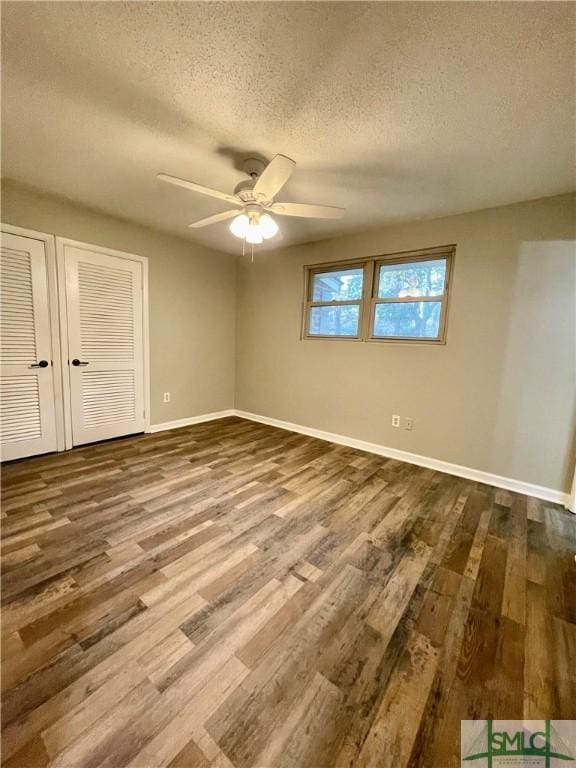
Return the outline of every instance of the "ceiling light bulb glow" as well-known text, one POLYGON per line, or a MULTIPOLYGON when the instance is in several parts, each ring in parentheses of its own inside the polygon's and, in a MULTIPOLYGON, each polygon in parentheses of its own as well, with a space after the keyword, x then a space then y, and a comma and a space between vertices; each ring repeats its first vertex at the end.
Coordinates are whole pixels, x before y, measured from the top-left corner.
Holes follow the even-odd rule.
POLYGON ((260 244, 263 242, 263 238, 260 226, 257 224, 248 226, 247 231, 245 238, 247 243, 254 244, 260 244))
POLYGON ((235 217, 232 221, 229 227, 231 232, 237 237, 251 244, 261 244, 264 239, 268 239, 273 237, 278 233, 279 229, 274 219, 268 213, 261 214, 259 210, 249 210, 248 213, 243 213, 235 217))
POLYGON ((231 232, 238 238, 243 239, 246 237, 250 223, 247 214, 242 214, 234 218, 229 227, 231 232))
POLYGON ((272 217, 268 214, 263 214, 260 218, 260 231, 263 238, 268 239, 272 238, 278 233, 279 229, 277 224, 272 217))

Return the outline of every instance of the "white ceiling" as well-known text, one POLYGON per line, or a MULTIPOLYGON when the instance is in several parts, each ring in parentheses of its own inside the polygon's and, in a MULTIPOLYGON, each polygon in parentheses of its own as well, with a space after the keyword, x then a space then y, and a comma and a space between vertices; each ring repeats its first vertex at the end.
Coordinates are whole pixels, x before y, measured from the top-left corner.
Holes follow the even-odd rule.
POLYGON ((244 177, 238 168, 241 157, 256 153, 269 158, 279 152, 292 156, 299 165, 278 199, 343 206, 349 210, 343 221, 280 220, 285 244, 318 239, 394 221, 445 215, 574 190, 574 41, 575 3, 551 2, 6 2, 2 4, 3 68, 3 175, 120 217, 149 225, 235 253, 240 245, 223 224, 192 232, 185 226, 193 220, 226 209, 226 204, 156 182, 159 170, 229 191, 244 177))

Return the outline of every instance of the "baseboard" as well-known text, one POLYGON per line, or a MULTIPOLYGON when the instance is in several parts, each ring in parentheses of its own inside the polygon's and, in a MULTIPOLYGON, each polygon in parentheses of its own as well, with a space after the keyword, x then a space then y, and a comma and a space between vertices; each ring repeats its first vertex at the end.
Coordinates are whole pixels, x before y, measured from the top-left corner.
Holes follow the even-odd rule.
POLYGON ((151 425, 148 431, 152 433, 179 428, 220 419, 236 415, 234 408, 222 411, 204 414, 199 415, 162 423, 151 425))
POLYGON ((152 425, 148 428, 151 433, 174 429, 233 416, 265 424, 293 432, 390 458, 479 482, 566 506, 569 500, 569 494, 553 489, 459 465, 354 438, 236 409, 229 409, 205 414, 152 425))
POLYGON ((471 468, 369 442, 284 421, 239 410, 233 410, 233 414, 241 418, 265 424, 345 446, 443 472, 544 500, 564 505, 568 505, 569 495, 560 491, 514 479, 505 477, 471 468))

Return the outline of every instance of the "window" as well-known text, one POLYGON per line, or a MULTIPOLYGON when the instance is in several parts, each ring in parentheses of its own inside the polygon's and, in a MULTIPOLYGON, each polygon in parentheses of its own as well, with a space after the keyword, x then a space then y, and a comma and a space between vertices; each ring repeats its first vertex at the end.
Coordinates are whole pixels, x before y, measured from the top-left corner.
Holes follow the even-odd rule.
POLYGON ((454 247, 450 246, 415 253, 372 258, 361 262, 344 263, 306 268, 306 299, 303 336, 307 338, 338 338, 351 340, 444 343, 446 334, 446 320, 449 285, 454 247))
POLYGON ((416 261, 410 260, 384 262, 376 265, 377 272, 371 335, 375 338, 406 339, 439 339, 442 310, 446 284, 447 258, 435 258, 416 261))
POLYGON ((359 338, 360 321, 364 282, 364 269, 361 265, 346 268, 342 267, 330 267, 311 271, 309 282, 308 309, 308 321, 307 334, 312 337, 338 337, 359 338))

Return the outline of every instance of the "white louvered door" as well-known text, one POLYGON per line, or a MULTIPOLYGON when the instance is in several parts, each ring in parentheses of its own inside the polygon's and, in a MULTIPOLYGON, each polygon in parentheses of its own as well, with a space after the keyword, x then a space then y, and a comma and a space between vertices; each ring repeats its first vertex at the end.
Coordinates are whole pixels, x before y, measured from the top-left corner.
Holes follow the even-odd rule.
POLYGON ((72 437, 73 444, 78 445, 144 431, 145 425, 143 339, 143 290, 142 263, 79 247, 67 245, 64 251, 65 257, 66 291, 72 437))
POLYGON ((52 361, 47 255, 43 241, 2 232, 0 248, 0 358, 1 446, 2 460, 10 460, 57 450, 54 391, 54 372, 52 361))

